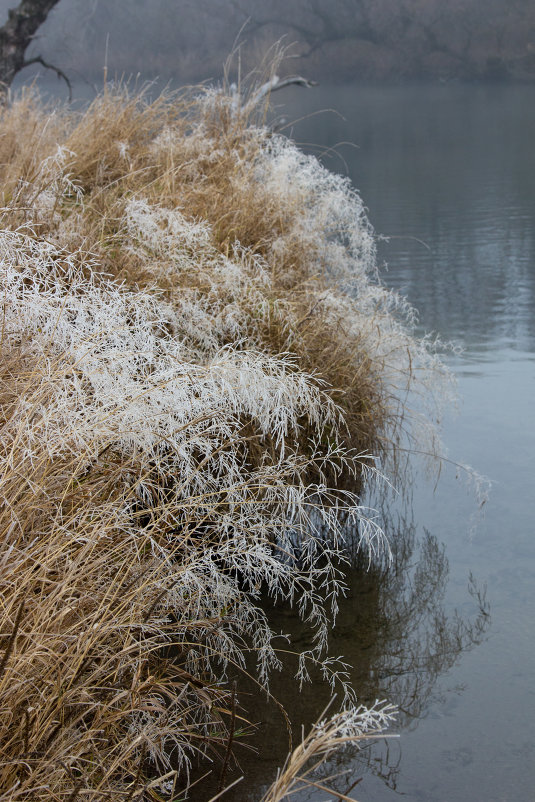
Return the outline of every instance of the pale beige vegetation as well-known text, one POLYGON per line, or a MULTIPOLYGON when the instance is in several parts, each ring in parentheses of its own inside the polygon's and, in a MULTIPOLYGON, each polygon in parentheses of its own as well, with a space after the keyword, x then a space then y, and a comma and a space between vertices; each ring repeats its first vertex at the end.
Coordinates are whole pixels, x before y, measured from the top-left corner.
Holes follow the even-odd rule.
MULTIPOLYGON (((351 528, 369 550, 389 549, 373 516, 361 506, 361 489, 380 469, 396 471, 396 442, 416 436, 417 415, 405 407, 406 390, 414 381, 425 392, 427 377, 442 372, 429 344, 412 338, 404 304, 376 280, 374 239, 359 198, 352 187, 264 125, 265 108, 254 108, 236 91, 200 89, 150 100, 110 87, 84 112, 45 108, 29 93, 1 111, 0 130, 2 319, 1 330, 1 517, 0 800, 170 799, 187 786, 189 761, 197 753, 218 753, 223 761, 235 722, 228 667, 243 667, 247 652, 257 652, 258 684, 267 688, 269 670, 279 664, 268 622, 258 602, 260 592, 295 605, 316 633, 315 647, 301 656, 298 680, 306 680, 308 663, 324 661, 327 632, 343 582, 344 537, 351 528)), ((282 799, 303 757, 358 738, 388 722, 389 708, 361 709, 342 672, 326 660, 323 672, 337 690, 345 712, 320 729, 290 762, 268 799, 282 799)))

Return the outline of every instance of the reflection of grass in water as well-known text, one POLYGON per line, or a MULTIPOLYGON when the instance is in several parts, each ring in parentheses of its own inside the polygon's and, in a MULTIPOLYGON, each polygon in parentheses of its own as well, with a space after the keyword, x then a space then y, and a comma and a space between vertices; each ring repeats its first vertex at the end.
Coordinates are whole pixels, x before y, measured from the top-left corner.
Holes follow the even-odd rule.
MULTIPOLYGON (((401 730, 414 727, 440 692, 440 678, 468 651, 483 640, 490 625, 489 607, 484 594, 470 574, 468 592, 474 602, 474 616, 470 620, 455 611, 449 615, 445 611, 445 597, 449 575, 449 567, 444 547, 428 531, 418 540, 415 525, 404 520, 389 534, 393 550, 392 565, 380 559, 372 559, 371 566, 367 554, 361 550, 355 554, 354 565, 347 575, 348 590, 343 601, 329 643, 330 654, 343 654, 349 666, 351 684, 359 691, 359 700, 367 706, 377 699, 388 698, 398 709, 397 723, 401 730)), ((349 786, 362 773, 370 772, 379 777, 391 788, 396 788, 401 758, 396 741, 383 740, 373 744, 362 744, 359 751, 345 750, 327 760, 318 776, 328 778, 341 771, 343 776, 332 786, 345 794, 349 786)), ((306 725, 319 715, 329 696, 321 687, 319 673, 313 672, 313 684, 303 686, 298 696, 288 682, 288 674, 274 675, 271 685, 272 692, 284 705, 295 726, 296 737, 302 722, 306 725)), ((277 760, 282 761, 285 748, 275 734, 281 722, 263 707, 255 709, 258 719, 267 716, 272 731, 268 747, 263 750, 264 738, 259 741, 259 773, 265 783, 277 760)), ((285 650, 306 649, 309 637, 296 616, 282 608, 269 615, 273 628, 290 633, 290 645, 280 647, 285 650)), ((294 662, 287 653, 285 659, 288 669, 294 662)), ((305 791, 295 799, 307 799, 305 791)), ((246 765, 252 760, 243 755, 246 765)), ((244 789, 244 799, 249 799, 244 789)))
MULTIPOLYGON (((415 728, 440 691, 440 678, 450 670, 464 653, 482 642, 490 625, 489 607, 484 589, 479 588, 471 573, 468 580, 468 595, 473 598, 474 612, 472 619, 461 616, 456 610, 447 615, 444 600, 449 576, 449 567, 444 547, 428 531, 418 540, 415 525, 403 522, 398 535, 392 539, 394 559, 391 568, 379 567, 368 572, 358 568, 351 576, 349 600, 342 607, 339 620, 342 628, 336 627, 333 634, 340 639, 334 650, 342 649, 354 666, 352 677, 364 703, 378 697, 391 699, 398 709, 398 722, 401 729, 415 728)), ((362 759, 366 758, 366 768, 381 777, 392 788, 396 787, 400 756, 391 741, 373 745, 370 751, 362 753, 362 759)))
POLYGON ((378 692, 395 701, 401 713, 401 725, 406 727, 417 720, 428 703, 439 676, 447 671, 463 652, 480 642, 490 623, 489 613, 484 591, 478 589, 474 579, 470 574, 468 591, 476 603, 474 620, 463 619, 456 611, 449 616, 445 611, 444 600, 450 570, 444 547, 427 531, 419 541, 416 537, 415 526, 404 524, 401 533, 391 540, 393 547, 393 563, 391 567, 354 571, 351 575, 349 601, 344 603, 333 636, 345 639, 349 634, 348 626, 361 635, 356 649, 364 654, 373 648, 375 654, 367 661, 370 668, 358 673, 357 682, 363 699, 374 698, 378 692), (372 675, 374 680, 372 684, 364 678, 372 675), (352 624, 345 624, 347 618, 352 624))

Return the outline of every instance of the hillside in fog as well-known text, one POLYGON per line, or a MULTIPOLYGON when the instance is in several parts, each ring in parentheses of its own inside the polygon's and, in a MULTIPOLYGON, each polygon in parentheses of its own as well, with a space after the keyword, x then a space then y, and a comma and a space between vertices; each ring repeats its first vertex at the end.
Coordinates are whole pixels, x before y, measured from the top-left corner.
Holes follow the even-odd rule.
MULTIPOLYGON (((535 80, 535 3, 531 0, 402 0, 270 0, 107 0, 62 0, 49 16, 29 54, 39 53, 70 73, 76 79, 99 80, 106 58, 110 74, 130 74, 189 82, 220 76, 224 61, 239 42, 243 70, 257 65, 275 41, 282 38, 293 58, 286 64, 288 72, 301 72, 320 81, 476 80, 535 80)), ((0 13, 4 19, 14 0, 0 0, 0 13)))

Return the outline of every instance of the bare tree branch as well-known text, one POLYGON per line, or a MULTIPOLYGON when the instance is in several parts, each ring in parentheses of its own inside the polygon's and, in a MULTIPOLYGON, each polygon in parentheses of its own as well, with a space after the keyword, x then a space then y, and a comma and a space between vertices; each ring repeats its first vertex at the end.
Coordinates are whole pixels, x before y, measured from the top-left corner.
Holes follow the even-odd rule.
POLYGON ((0 83, 4 92, 8 89, 17 73, 29 64, 39 62, 45 67, 54 69, 58 75, 66 78, 62 71, 44 62, 41 57, 36 57, 26 61, 25 53, 40 26, 44 23, 49 13, 60 0, 21 0, 18 6, 8 11, 8 20, 0 29, 0 83))
POLYGON ((258 89, 254 94, 252 100, 255 104, 273 92, 291 85, 297 85, 307 88, 311 88, 318 85, 317 82, 310 80, 300 76, 291 76, 281 79, 275 75, 261 86, 258 89))
POLYGON ((47 69, 55 71, 59 79, 63 79, 66 83, 68 88, 69 96, 69 103, 72 99, 72 86, 71 82, 69 78, 63 70, 54 65, 47 62, 40 56, 37 56, 24 61, 23 67, 26 67, 36 63, 40 64, 47 69))

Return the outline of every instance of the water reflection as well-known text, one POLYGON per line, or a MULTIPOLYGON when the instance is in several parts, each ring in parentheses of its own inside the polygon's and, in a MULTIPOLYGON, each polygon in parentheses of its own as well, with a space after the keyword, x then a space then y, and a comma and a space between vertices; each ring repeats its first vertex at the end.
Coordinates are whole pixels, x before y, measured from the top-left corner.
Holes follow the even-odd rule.
POLYGON ((390 239, 379 244, 380 259, 389 265, 382 275, 386 283, 405 293, 419 311, 422 330, 439 332, 444 339, 455 338, 468 347, 493 348, 496 342, 530 352, 535 346, 535 319, 532 313, 535 302, 535 208, 533 191, 535 111, 535 87, 510 88, 445 86, 370 89, 351 87, 292 95, 296 118, 320 107, 341 110, 345 117, 328 113, 308 119, 291 129, 297 138, 331 148, 323 157, 329 167, 348 173, 363 196, 376 231, 390 239), (334 142, 354 142, 358 148, 339 147, 345 163, 331 156, 334 142))
MULTIPOLYGON (((471 613, 447 612, 444 599, 450 570, 444 548, 430 532, 417 537, 416 525, 403 520, 390 533, 393 552, 393 564, 377 559, 370 564, 367 553, 357 553, 347 577, 348 590, 330 638, 330 654, 341 655, 351 665, 350 678, 363 703, 373 703, 376 699, 386 698, 399 707, 398 729, 414 728, 441 689, 439 680, 455 663, 461 655, 483 639, 490 623, 489 610, 484 594, 471 582, 465 600, 471 600, 471 613)), ((284 719, 276 705, 260 697, 257 689, 251 684, 242 700, 245 715, 259 725, 256 734, 247 740, 259 751, 255 756, 239 745, 236 752, 239 763, 227 777, 228 783, 244 772, 245 780, 232 790, 232 798, 241 802, 257 802, 261 795, 260 789, 268 784, 284 761, 289 746, 284 719)), ((334 784, 343 794, 368 771, 380 777, 389 788, 395 789, 401 762, 399 741, 381 741, 360 751, 350 750, 336 755, 322 770, 322 776, 340 775, 334 784)), ((329 689, 312 670, 312 683, 305 685, 299 693, 293 680, 289 679, 296 667, 297 659, 283 651, 285 669, 272 677, 271 692, 285 709, 293 725, 294 739, 299 740, 302 724, 306 729, 320 716, 331 695, 329 689)), ((269 612, 273 630, 289 634, 290 644, 280 642, 281 650, 301 651, 310 645, 309 636, 294 611, 281 607, 269 612)), ((315 799, 314 791, 309 790, 293 795, 294 800, 315 799)))
POLYGON ((437 689, 437 683, 441 675, 451 668, 462 653, 481 641, 491 620, 484 590, 478 589, 473 577, 468 577, 468 592, 474 603, 474 615, 470 618, 461 616, 457 611, 447 613, 444 601, 450 569, 444 546, 427 531, 417 540, 415 524, 402 523, 392 541, 393 566, 373 566, 368 572, 363 565, 350 573, 350 591, 333 633, 333 649, 340 643, 340 650, 354 666, 354 682, 365 702, 377 697, 389 698, 400 710, 399 723, 404 730, 420 719, 437 689))

